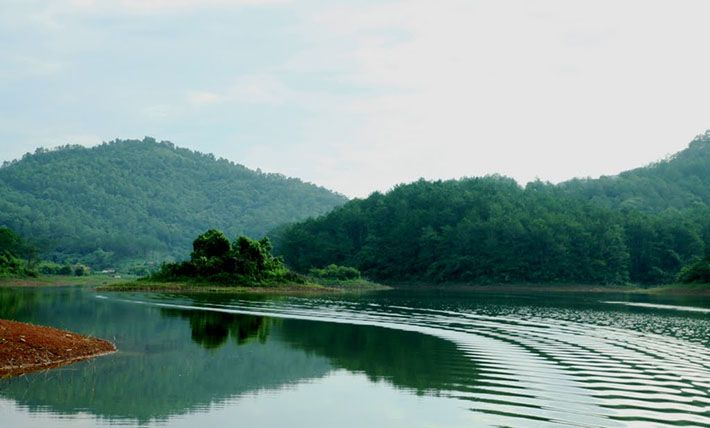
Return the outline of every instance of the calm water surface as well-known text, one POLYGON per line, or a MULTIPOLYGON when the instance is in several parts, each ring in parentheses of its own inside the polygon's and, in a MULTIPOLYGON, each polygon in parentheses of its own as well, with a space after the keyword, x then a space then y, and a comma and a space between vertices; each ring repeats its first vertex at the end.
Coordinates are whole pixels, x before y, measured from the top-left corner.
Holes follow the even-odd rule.
POLYGON ((556 426, 614 427, 619 426, 710 426, 710 302, 649 299, 614 296, 497 296, 463 293, 387 292, 364 296, 317 298, 153 295, 138 293, 98 293, 78 287, 0 289, 0 317, 54 326, 113 340, 120 350, 114 355, 22 377, 0 380, 0 427, 127 426, 389 427, 556 426))

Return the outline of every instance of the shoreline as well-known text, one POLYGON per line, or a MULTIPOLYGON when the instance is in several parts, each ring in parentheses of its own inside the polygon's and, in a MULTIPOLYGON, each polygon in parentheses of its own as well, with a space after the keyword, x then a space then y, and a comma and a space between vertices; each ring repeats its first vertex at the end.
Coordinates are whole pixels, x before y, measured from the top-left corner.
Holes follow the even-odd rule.
POLYGON ((142 281, 132 278, 119 278, 103 275, 92 275, 83 277, 69 276, 11 277, 0 277, 0 287, 85 286, 95 287, 99 291, 132 291, 210 293, 261 294, 306 295, 375 291, 396 289, 416 291, 425 290, 477 292, 486 293, 587 293, 598 294, 611 293, 645 295, 710 297, 710 284, 668 284, 643 287, 636 284, 625 285, 545 284, 499 284, 491 285, 456 283, 433 284, 429 283, 396 283, 382 284, 371 282, 364 282, 336 284, 287 284, 278 286, 258 287, 216 285, 208 283, 198 283, 178 282, 170 283, 142 281))
POLYGON ((551 293, 570 294, 579 293, 602 294, 625 294, 648 295, 683 296, 710 297, 710 285, 704 284, 669 284, 644 287, 633 285, 625 286, 621 285, 611 286, 575 284, 504 284, 491 285, 469 284, 445 284, 437 285, 415 284, 390 284, 393 289, 417 291, 426 290, 492 293, 551 293))
POLYGON ((135 281, 95 287, 97 291, 119 292, 124 291, 161 292, 186 293, 209 293, 232 294, 262 294, 291 296, 310 295, 357 293, 392 289, 388 286, 374 283, 362 283, 346 285, 327 285, 310 283, 306 284, 287 284, 275 286, 254 287, 244 286, 228 286, 205 283, 168 282, 135 281))
POLYGON ((15 321, 0 319, 0 379, 64 366, 88 359, 111 354, 117 351, 115 344, 105 340, 82 335, 65 330, 15 321))
POLYGON ((99 286, 120 283, 124 283, 134 278, 117 278, 107 275, 92 275, 84 276, 62 275, 41 275, 36 277, 14 277, 10 276, 0 277, 0 287, 21 287, 64 286, 74 286, 78 285, 85 286, 99 286))

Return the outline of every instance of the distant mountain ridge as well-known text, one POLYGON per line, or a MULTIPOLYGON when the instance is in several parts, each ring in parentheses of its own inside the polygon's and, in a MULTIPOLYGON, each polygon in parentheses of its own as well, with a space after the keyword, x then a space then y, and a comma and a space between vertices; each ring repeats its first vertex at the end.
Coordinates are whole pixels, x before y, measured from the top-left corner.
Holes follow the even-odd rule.
POLYGON ((567 194, 583 198, 602 206, 620 208, 632 208, 647 211, 661 211, 668 208, 684 209, 710 206, 710 130, 694 138, 687 148, 665 159, 646 166, 626 171, 614 176, 604 176, 597 179, 574 179, 561 183, 558 187, 567 194))
POLYGON ((258 238, 277 225, 324 213, 346 201, 345 197, 321 187, 279 174, 265 174, 211 155, 176 147, 171 143, 146 137, 142 140, 117 140, 89 148, 81 146, 67 146, 50 150, 40 149, 15 161, 5 163, 0 169, 0 223, 33 240, 58 260, 77 259, 98 266, 106 266, 124 259, 173 256, 183 257, 188 254, 192 237, 210 228, 222 229, 232 237, 241 233, 258 238))

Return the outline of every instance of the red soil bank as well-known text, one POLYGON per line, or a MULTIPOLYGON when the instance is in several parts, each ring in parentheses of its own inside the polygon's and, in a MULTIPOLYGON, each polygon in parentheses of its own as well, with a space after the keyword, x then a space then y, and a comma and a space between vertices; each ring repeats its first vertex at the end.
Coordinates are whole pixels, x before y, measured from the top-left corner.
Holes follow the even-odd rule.
POLYGON ((93 357, 108 354, 116 351, 115 345, 107 341, 75 334, 68 331, 25 323, 0 319, 0 378, 18 375, 34 371, 57 367, 93 357))

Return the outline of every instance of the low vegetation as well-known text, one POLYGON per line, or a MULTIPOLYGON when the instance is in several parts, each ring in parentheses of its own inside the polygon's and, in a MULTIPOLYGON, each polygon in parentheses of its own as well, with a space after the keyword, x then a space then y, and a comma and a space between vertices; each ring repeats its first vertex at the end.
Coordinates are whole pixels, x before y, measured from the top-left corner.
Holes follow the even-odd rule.
POLYGON ((345 266, 340 266, 333 264, 331 264, 323 268, 311 268, 308 273, 311 277, 328 280, 341 280, 339 281, 361 279, 361 274, 357 269, 345 266))
POLYGON ((710 284, 710 257, 705 257, 704 259, 700 259, 684 267, 679 273, 678 280, 680 283, 691 284, 710 284))

